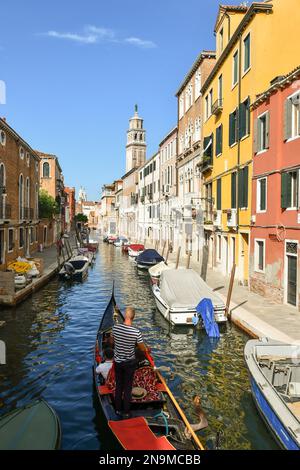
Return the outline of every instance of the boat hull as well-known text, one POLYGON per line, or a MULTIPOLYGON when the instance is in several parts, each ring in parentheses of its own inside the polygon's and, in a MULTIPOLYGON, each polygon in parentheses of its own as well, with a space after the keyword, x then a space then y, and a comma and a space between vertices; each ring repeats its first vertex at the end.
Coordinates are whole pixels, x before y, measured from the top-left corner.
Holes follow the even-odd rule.
MULTIPOLYGON (((196 313, 196 308, 188 308, 184 309, 174 308, 169 308, 160 295, 160 290, 155 283, 152 288, 157 308, 164 318, 172 324, 175 325, 193 325, 192 320, 193 315, 196 313)), ((218 324, 227 323, 227 318, 224 310, 219 312, 215 312, 215 319, 218 324)), ((200 318, 198 325, 203 328, 204 327, 200 318)))

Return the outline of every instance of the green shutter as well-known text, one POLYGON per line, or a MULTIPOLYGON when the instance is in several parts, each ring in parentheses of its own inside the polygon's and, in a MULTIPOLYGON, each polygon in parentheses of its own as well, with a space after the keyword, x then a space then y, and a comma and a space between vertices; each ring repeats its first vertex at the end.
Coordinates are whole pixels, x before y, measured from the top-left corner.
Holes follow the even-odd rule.
POLYGON ((238 135, 239 133, 239 139, 242 139, 246 134, 246 103, 241 103, 239 106, 239 130, 238 135))
POLYGON ((270 148, 269 147, 270 135, 270 114, 271 113, 267 112, 266 117, 266 149, 270 148))
POLYGON ((237 174, 238 178, 238 207, 241 208, 243 207, 243 174, 243 170, 239 170, 237 174))
POLYGON ((234 113, 231 113, 229 117, 229 146, 233 145, 234 141, 235 142, 234 122, 234 113))
POLYGON ((241 207, 247 208, 248 206, 248 166, 246 166, 243 170, 243 206, 241 207))
POLYGON ((223 149, 223 124, 221 124, 220 128, 219 126, 220 132, 220 153, 222 153, 223 149))
POLYGON ((215 152, 216 156, 220 155, 222 152, 222 137, 223 125, 220 125, 216 130, 216 147, 215 152))
POLYGON ((281 208, 285 209, 290 206, 289 205, 291 189, 290 178, 290 174, 287 172, 285 172, 281 174, 281 208))
POLYGON ((221 210, 222 208, 222 196, 221 198, 222 188, 221 179, 218 179, 217 182, 217 210, 221 210))
POLYGON ((237 176, 236 172, 235 172, 231 174, 231 207, 232 209, 236 209, 236 176, 237 176))
POLYGON ((256 117, 254 121, 253 130, 254 134, 253 139, 254 153, 256 154, 258 151, 258 120, 256 117))
POLYGON ((292 101, 289 99, 287 99, 284 104, 284 130, 283 128, 284 134, 284 140, 287 140, 292 137, 292 101))
POLYGON ((260 210, 266 210, 266 179, 264 178, 259 181, 260 187, 260 210))

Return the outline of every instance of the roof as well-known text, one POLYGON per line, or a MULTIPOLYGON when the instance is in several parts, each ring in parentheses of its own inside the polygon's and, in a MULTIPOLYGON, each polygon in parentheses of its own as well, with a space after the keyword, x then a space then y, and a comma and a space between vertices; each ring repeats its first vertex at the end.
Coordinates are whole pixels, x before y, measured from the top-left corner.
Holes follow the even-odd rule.
POLYGON ((133 173, 139 170, 139 167, 135 167, 133 168, 124 175, 122 177, 122 181, 133 173))
POLYGON ((255 14, 260 12, 267 13, 273 10, 273 5, 262 2, 256 2, 252 3, 247 12, 244 16, 221 55, 217 61, 213 69, 205 82, 202 87, 201 92, 203 95, 207 90, 214 77, 215 77, 224 61, 230 53, 235 45, 237 40, 241 34, 245 29, 252 19, 255 14))
POLYGON ((214 51, 202 51, 198 56, 193 64, 191 68, 186 75, 184 79, 180 85, 176 93, 175 92, 175 96, 178 96, 180 94, 187 84, 191 79, 193 75, 204 59, 209 58, 215 58, 216 56, 216 52, 214 51))
POLYGON ((272 85, 271 81, 271 86, 265 91, 257 95, 257 97, 256 101, 252 104, 251 108, 254 109, 267 100, 270 96, 272 94, 276 92, 280 89, 282 89, 289 85, 294 81, 299 79, 300 77, 300 65, 287 74, 279 77, 278 78, 272 85))
POLYGON ((20 141, 21 144, 28 149, 35 159, 39 161, 40 159, 38 153, 30 147, 30 146, 14 129, 7 123, 5 119, 1 118, 0 119, 0 127, 7 132, 14 138, 18 141, 20 141))
POLYGON ((159 146, 160 148, 175 132, 176 134, 178 129, 176 125, 175 127, 173 127, 163 139, 160 143, 159 146))
POLYGON ((151 157, 142 165, 138 168, 139 171, 145 167, 155 158, 159 156, 160 152, 159 151, 157 152, 151 157))
POLYGON ((249 8, 248 6, 244 5, 226 5, 220 4, 219 6, 219 10, 217 18, 214 29, 215 33, 216 31, 219 23, 224 13, 229 12, 234 12, 238 13, 247 12, 247 11, 249 8))

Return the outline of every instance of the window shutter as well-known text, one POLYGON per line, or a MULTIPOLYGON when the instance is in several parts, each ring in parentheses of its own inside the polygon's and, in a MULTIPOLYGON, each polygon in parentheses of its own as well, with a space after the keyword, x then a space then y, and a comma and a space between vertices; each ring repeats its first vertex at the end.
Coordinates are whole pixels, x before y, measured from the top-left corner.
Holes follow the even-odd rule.
POLYGON ((222 203, 221 199, 222 188, 221 179, 218 179, 217 182, 217 210, 221 210, 222 208, 222 203))
POLYGON ((285 172, 281 174, 281 207, 282 209, 286 209, 288 206, 288 190, 289 178, 289 174, 286 172, 285 172))
POLYGON ((243 170, 243 207, 247 208, 248 206, 248 166, 246 166, 243 170))
POLYGON ((260 210, 265 210, 266 208, 266 180, 265 178, 261 180, 260 179, 259 185, 260 183, 260 210))
POLYGON ((234 113, 230 114, 229 119, 229 146, 230 146, 234 143, 233 132, 233 114, 234 113))
POLYGON ((253 130, 254 134, 253 139, 254 149, 254 153, 257 153, 258 151, 258 120, 257 117, 254 121, 254 125, 253 130))
POLYGON ((292 137, 292 101, 289 99, 288 98, 285 102, 284 107, 284 139, 285 141, 292 137))
POLYGON ((238 207, 241 208, 243 207, 243 170, 239 170, 237 176, 238 174, 238 207))
POLYGON ((241 140, 246 134, 246 103, 241 103, 239 106, 239 139, 241 140))
POLYGON ((232 209, 236 209, 236 174, 237 176, 236 172, 235 172, 231 174, 231 207, 232 209))
POLYGON ((222 153, 223 145, 223 125, 222 123, 219 129, 220 129, 220 153, 222 153))
POLYGON ((266 117, 266 149, 270 148, 269 147, 270 137, 270 114, 271 113, 267 112, 266 117))

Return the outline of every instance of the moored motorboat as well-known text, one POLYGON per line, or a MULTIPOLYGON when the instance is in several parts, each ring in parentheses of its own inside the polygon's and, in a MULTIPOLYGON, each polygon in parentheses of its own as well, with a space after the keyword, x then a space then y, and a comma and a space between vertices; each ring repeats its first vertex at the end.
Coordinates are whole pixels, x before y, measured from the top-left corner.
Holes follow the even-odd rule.
POLYGON ((59 272, 60 279, 65 280, 73 280, 82 281, 87 277, 88 273, 88 269, 90 262, 88 257, 82 255, 78 255, 71 258, 69 261, 65 262, 63 266, 59 272))
POLYGON ((145 392, 140 398, 133 398, 131 405, 131 418, 120 420, 114 408, 114 388, 111 388, 111 382, 108 375, 107 383, 95 371, 103 356, 103 350, 105 343, 110 341, 113 324, 124 321, 122 313, 117 308, 113 293, 101 320, 96 340, 94 358, 94 380, 99 401, 109 427, 115 437, 125 450, 202 450, 203 446, 196 435, 179 405, 171 392, 159 371, 155 368, 153 359, 149 356, 149 365, 140 367, 136 371, 133 386, 138 379, 139 389, 145 392))
POLYGON ((55 450, 60 448, 61 436, 61 428, 59 419, 56 413, 50 405, 45 400, 38 400, 24 407, 14 410, 0 418, 0 450, 55 450))
POLYGON ((167 263, 163 261, 149 268, 149 273, 151 280, 151 281, 153 284, 157 284, 158 283, 161 276, 162 272, 166 270, 173 269, 177 266, 176 265, 175 263, 167 263))
POLYGON ((128 254, 131 258, 135 258, 141 254, 145 249, 144 245, 140 244, 132 244, 128 246, 128 254))
POLYGON ((300 450, 300 348, 299 344, 285 344, 269 339, 264 338, 261 340, 249 340, 246 344, 244 354, 247 367, 249 372, 252 395, 256 406, 258 410, 272 434, 280 445, 282 447, 288 450, 300 450))
POLYGON ((156 250, 152 249, 146 249, 141 253, 137 256, 136 261, 138 268, 147 270, 152 266, 156 265, 160 262, 164 261, 164 259, 156 250))
POLYGON ((119 237, 115 240, 113 244, 114 244, 115 247, 122 247, 122 246, 127 244, 129 243, 127 238, 125 237, 119 236, 121 237, 119 237))
POLYGON ((198 326, 203 328, 203 323, 197 312, 196 308, 200 301, 205 298, 211 299, 213 305, 215 321, 218 323, 227 323, 227 318, 225 311, 225 305, 223 301, 205 282, 198 273, 191 269, 183 269, 175 269, 165 270, 161 273, 160 284, 154 284, 152 288, 157 308, 167 321, 175 325, 193 325, 193 315, 198 316, 198 326))
POLYGON ((107 240, 109 244, 113 244, 117 239, 118 237, 114 235, 110 235, 107 240))

